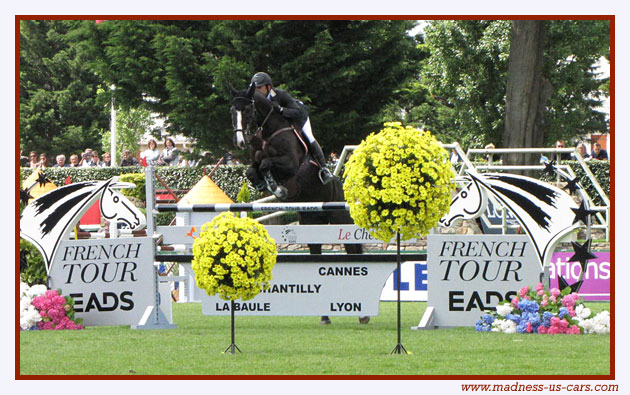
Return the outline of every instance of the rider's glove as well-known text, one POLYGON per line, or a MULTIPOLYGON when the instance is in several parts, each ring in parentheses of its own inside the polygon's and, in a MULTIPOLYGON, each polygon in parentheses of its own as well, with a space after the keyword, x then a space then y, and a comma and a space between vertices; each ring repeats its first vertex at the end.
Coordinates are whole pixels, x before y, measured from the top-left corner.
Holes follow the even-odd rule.
POLYGON ((280 106, 279 103, 275 102, 272 101, 273 107, 275 111, 281 114, 282 114, 283 110, 283 107, 280 106))

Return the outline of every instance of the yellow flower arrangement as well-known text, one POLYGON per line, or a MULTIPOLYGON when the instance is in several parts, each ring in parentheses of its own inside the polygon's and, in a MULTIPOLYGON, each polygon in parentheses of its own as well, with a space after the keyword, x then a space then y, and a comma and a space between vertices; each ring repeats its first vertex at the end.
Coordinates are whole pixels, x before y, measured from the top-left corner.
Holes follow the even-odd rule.
POLYGON ((192 268, 195 274, 197 285, 211 295, 219 294, 223 300, 251 299, 260 293, 262 289, 267 289, 272 276, 272 269, 276 262, 277 252, 275 243, 263 226, 250 218, 241 218, 227 212, 219 215, 210 222, 203 225, 200 235, 193 244, 193 253, 192 268))
POLYGON ((422 131, 408 126, 404 128, 399 122, 385 123, 385 128, 377 134, 371 134, 357 147, 346 165, 344 189, 346 199, 350 208, 350 213, 356 224, 369 230, 376 239, 389 242, 398 231, 402 240, 426 235, 450 209, 451 193, 455 188, 455 178, 447 152, 428 131, 422 131))

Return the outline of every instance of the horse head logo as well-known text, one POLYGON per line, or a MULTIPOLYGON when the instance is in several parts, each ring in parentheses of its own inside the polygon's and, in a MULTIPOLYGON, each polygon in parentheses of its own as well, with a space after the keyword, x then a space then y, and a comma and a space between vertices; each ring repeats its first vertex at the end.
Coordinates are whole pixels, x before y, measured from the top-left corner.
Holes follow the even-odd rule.
POLYGON ((469 181, 469 183, 460 190, 456 196, 452 199, 449 213, 440 219, 439 224, 445 227, 449 227, 453 225, 454 221, 461 219, 469 219, 476 218, 486 211, 487 203, 487 194, 482 189, 480 184, 474 179, 470 177, 458 177, 458 181, 469 181))
POLYGON ((146 226, 146 219, 142 212, 123 195, 114 189, 125 188, 132 188, 136 186, 131 183, 120 182, 110 183, 108 188, 103 189, 101 194, 100 205, 101 215, 110 222, 114 221, 121 222, 133 230, 146 226))
POLYGON ((571 196, 562 190, 554 186, 533 178, 518 175, 495 173, 478 174, 469 170, 468 177, 472 182, 465 187, 452 199, 450 212, 439 221, 444 226, 451 226, 454 220, 476 218, 486 211, 487 194, 490 193, 512 212, 517 219, 528 236, 537 254, 542 268, 548 262, 556 242, 566 234, 580 225, 576 223, 574 213, 577 209, 577 205, 571 196))
POLYGON ((146 225, 146 218, 128 199, 113 189, 134 187, 134 184, 115 182, 116 176, 106 181, 91 181, 72 184, 61 187, 39 197, 24 208, 20 220, 20 236, 31 243, 41 252, 48 271, 62 239, 69 237, 70 232, 95 201, 100 198, 101 213, 110 221, 119 221, 133 229, 138 229, 146 225))

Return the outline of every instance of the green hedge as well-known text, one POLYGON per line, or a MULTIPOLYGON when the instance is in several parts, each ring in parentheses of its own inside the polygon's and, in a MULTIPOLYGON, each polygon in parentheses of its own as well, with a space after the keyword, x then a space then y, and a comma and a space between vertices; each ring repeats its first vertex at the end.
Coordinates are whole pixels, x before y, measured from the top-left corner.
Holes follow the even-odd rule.
MULTIPOLYGON (((115 176, 132 173, 144 174, 144 168, 140 166, 131 166, 129 167, 89 168, 47 168, 43 170, 45 175, 58 186, 63 186, 66 178, 70 176, 72 183, 96 180, 105 180, 115 176)), ((245 173, 247 166, 243 165, 222 165, 212 174, 211 178, 232 200, 236 201, 243 182, 246 182, 250 190, 251 199, 256 200, 263 196, 256 191, 246 178, 245 173)), ((202 178, 204 168, 209 175, 214 166, 205 167, 156 167, 156 173, 172 190, 189 190, 202 178)), ((31 175, 32 169, 24 168, 24 179, 31 175)), ((164 189, 161 183, 154 179, 155 189, 164 189)), ((137 192, 144 195, 144 188, 140 191, 137 192)))

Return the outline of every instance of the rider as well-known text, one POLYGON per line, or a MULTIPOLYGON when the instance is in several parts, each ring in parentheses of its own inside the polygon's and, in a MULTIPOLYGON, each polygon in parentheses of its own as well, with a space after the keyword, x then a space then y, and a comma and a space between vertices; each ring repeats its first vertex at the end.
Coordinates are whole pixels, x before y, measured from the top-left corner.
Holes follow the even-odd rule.
POLYGON ((308 110, 303 103, 292 98, 288 92, 274 87, 270 76, 264 72, 258 72, 251 78, 251 83, 255 84, 257 90, 268 98, 273 105, 275 110, 292 122, 295 127, 302 130, 303 135, 306 137, 309 143, 313 157, 320 167, 319 177, 324 185, 333 180, 333 176, 326 166, 326 162, 321 147, 315 139, 313 135, 308 114, 308 110))

